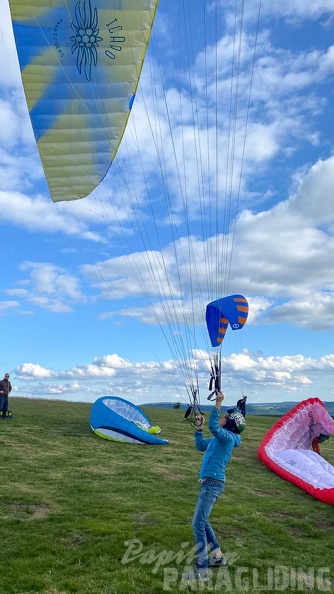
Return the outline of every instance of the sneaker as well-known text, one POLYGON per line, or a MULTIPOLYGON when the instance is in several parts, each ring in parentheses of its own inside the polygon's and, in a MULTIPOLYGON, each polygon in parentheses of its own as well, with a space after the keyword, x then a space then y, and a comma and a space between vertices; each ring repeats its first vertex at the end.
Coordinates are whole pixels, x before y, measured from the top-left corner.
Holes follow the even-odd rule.
POLYGON ((224 554, 220 555, 222 556, 216 556, 212 557, 209 561, 209 566, 212 567, 219 567, 223 566, 227 564, 227 562, 226 558, 224 554))
POLYGON ((200 569, 196 568, 188 572, 182 574, 182 581, 187 583, 190 582, 209 582, 209 573, 207 569, 200 569))

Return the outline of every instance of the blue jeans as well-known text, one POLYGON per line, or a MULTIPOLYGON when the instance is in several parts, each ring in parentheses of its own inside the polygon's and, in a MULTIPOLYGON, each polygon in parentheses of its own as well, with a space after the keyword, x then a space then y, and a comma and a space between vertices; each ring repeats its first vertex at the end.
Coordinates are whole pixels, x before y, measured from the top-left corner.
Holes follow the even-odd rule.
POLYGON ((0 413, 2 417, 2 418, 6 418, 6 412, 8 408, 8 397, 7 395, 1 394, 0 397, 0 413))
POLYGON ((195 538, 196 550, 196 568, 208 568, 208 546, 210 551, 213 551, 220 548, 214 532, 208 520, 214 504, 224 490, 225 482, 207 479, 202 484, 200 490, 192 522, 192 526, 195 538))

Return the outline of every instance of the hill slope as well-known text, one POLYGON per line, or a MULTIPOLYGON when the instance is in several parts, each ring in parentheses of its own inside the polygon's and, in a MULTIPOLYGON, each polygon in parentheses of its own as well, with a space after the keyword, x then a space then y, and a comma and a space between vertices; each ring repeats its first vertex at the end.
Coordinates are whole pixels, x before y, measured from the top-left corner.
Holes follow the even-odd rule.
MULTIPOLYGON (((15 419, 0 423, 0 442, 2 460, 0 540, 2 544, 0 594, 161 594, 166 591, 180 592, 180 575, 191 558, 193 543, 191 522, 198 491, 198 473, 202 455, 194 448, 193 429, 179 410, 149 408, 145 409, 153 424, 159 424, 170 441, 170 446, 142 446, 109 442, 95 436, 88 425, 91 404, 15 399, 15 419)), ((241 447, 235 450, 228 468, 225 493, 215 506, 212 515, 212 524, 231 563, 223 574, 215 573, 212 591, 244 592, 247 579, 251 591, 271 591, 278 590, 324 592, 325 579, 332 579, 333 510, 269 471, 257 458, 257 448, 264 434, 274 421, 270 418, 251 415, 248 420, 241 447), (225 585, 217 586, 217 579, 225 580, 225 585)), ((324 444, 324 456, 333 464, 334 458, 330 445, 324 444)))

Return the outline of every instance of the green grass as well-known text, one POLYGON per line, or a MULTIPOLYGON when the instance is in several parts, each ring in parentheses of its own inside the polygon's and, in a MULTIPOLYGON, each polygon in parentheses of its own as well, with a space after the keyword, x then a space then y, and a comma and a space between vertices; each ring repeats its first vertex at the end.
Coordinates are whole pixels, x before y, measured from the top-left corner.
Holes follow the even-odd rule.
MULTIPOLYGON (((169 587, 164 577, 163 554, 167 572, 182 572, 187 564, 182 559, 193 547, 191 522, 198 491, 198 473, 202 456, 194 447, 192 426, 183 420, 184 411, 152 408, 145 409, 153 424, 159 424, 170 441, 170 446, 143 446, 110 442, 96 437, 89 427, 90 404, 68 403, 12 398, 10 404, 16 418, 0 423, 1 470, 0 505, 0 594, 149 594, 186 591, 177 579, 169 587), (127 564, 123 559, 128 547, 124 542, 137 538, 127 564)), ((235 451, 228 467, 225 492, 214 508, 211 519, 224 551, 230 555, 231 565, 224 571, 216 572, 208 591, 246 592, 249 579, 249 591, 290 591, 319 592, 328 591, 328 582, 312 581, 312 567, 319 579, 319 568, 333 568, 333 507, 320 502, 268 470, 257 458, 257 448, 264 434, 275 421, 272 417, 248 416, 242 446, 235 451), (300 579, 302 569, 309 577, 310 581, 300 579), (288 571, 288 583, 283 582, 288 571)), ((334 465, 330 440, 321 447, 324 457, 334 465)), ((334 574, 324 576, 332 579, 334 588, 334 574)))

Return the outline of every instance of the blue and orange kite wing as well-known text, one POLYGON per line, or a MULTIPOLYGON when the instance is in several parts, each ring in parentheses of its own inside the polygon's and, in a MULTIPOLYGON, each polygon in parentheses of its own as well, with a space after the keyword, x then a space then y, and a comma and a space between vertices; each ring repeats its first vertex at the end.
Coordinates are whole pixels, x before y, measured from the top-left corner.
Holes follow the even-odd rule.
POLYGON ((206 310, 206 317, 207 327, 212 347, 220 346, 223 341, 229 324, 233 330, 239 330, 244 326, 247 320, 249 308, 247 299, 243 295, 236 294, 216 300, 208 304, 206 310))

